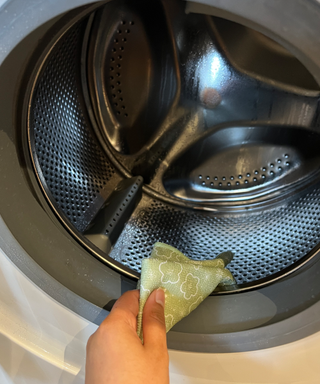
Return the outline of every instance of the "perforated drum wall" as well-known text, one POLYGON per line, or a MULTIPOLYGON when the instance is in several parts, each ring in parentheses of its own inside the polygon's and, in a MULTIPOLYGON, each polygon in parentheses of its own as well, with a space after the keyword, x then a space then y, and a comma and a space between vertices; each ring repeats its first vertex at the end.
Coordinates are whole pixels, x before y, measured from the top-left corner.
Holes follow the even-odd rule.
POLYGON ((48 60, 42 70, 33 96, 30 119, 30 127, 31 139, 38 165, 38 170, 55 203, 78 230, 85 229, 84 215, 91 209, 94 202, 114 173, 114 168, 105 156, 88 122, 86 112, 83 106, 79 64, 81 60, 81 51, 84 29, 86 22, 74 26, 66 35, 53 49, 48 60))
POLYGON ((292 265, 303 257, 319 243, 320 235, 320 188, 313 191, 287 205, 274 210, 257 214, 220 216, 184 211, 150 199, 146 199, 141 204, 134 217, 130 220, 110 255, 140 273, 142 259, 149 256, 153 245, 157 240, 173 245, 190 257, 197 260, 203 260, 213 258, 227 249, 235 253, 234 259, 228 266, 239 284, 254 282, 260 279, 266 278, 292 265))

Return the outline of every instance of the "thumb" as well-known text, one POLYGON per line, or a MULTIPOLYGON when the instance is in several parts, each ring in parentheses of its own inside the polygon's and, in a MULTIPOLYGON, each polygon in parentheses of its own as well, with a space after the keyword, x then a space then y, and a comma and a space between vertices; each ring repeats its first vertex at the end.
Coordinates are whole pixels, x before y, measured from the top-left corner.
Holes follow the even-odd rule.
POLYGON ((144 343, 145 347, 156 348, 167 348, 166 333, 165 319, 164 312, 165 298, 165 294, 163 289, 159 288, 151 293, 144 307, 143 316, 143 335, 144 343))

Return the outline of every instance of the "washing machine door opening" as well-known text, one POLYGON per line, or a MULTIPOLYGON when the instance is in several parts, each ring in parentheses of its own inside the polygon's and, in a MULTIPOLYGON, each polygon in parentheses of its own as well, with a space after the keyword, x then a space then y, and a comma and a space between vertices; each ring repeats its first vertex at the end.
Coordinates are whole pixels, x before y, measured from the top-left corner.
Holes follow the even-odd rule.
POLYGON ((24 125, 27 133, 24 137, 39 184, 51 208, 79 242, 99 259, 133 279, 139 277, 142 259, 150 254, 153 243, 159 241, 171 244, 195 260, 209 259, 226 250, 232 250, 236 255, 229 268, 237 280, 237 285, 218 289, 216 293, 227 293, 260 287, 296 271, 317 253, 319 239, 319 163, 318 148, 320 133, 318 104, 319 87, 307 69, 288 50, 264 35, 234 22, 202 14, 186 14, 184 2, 112 1, 81 18, 57 33, 40 56, 30 81, 25 103, 24 125))

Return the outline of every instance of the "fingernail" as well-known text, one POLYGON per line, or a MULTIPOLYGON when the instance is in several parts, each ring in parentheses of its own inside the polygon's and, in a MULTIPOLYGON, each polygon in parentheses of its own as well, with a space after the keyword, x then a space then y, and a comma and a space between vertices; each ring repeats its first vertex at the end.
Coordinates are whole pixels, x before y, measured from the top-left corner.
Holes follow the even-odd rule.
POLYGON ((160 288, 156 290, 155 299, 155 301, 163 307, 164 307, 165 301, 165 294, 163 289, 160 288))

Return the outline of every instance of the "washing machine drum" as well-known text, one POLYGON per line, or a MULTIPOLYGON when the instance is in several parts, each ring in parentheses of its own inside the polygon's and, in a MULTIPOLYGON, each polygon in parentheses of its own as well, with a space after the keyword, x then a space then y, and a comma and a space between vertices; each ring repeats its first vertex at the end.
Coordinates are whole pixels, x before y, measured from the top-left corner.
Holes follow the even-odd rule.
MULTIPOLYGON (((44 3, 48 13, 34 22, 33 31, 7 41, 6 57, 0 69, 3 93, 1 163, 1 214, 4 220, 3 231, 8 228, 33 260, 55 279, 84 299, 101 307, 119 296, 124 290, 134 288, 141 271, 141 261, 150 255, 153 244, 158 241, 171 244, 194 260, 209 260, 230 249, 236 255, 229 267, 238 284, 219 288, 190 316, 169 332, 169 345, 180 349, 208 351, 238 348, 242 350, 270 347, 269 335, 273 332, 274 346, 315 331, 318 326, 314 313, 320 293, 316 279, 320 270, 318 251, 320 240, 320 109, 320 5, 310 1, 281 4, 275 1, 258 1, 254 4, 227 1, 222 5, 213 1, 185 2, 178 0, 115 0, 91 5, 78 2, 79 7, 71 11, 61 1, 54 10, 44 3), (237 331, 239 336, 234 344, 230 337, 237 331), (283 323, 290 332, 290 337, 283 332, 283 323)), ((28 1, 26 9, 16 0, 0 9, 0 17, 8 24, 8 15, 18 10, 22 20, 29 21, 33 1, 28 1)))

